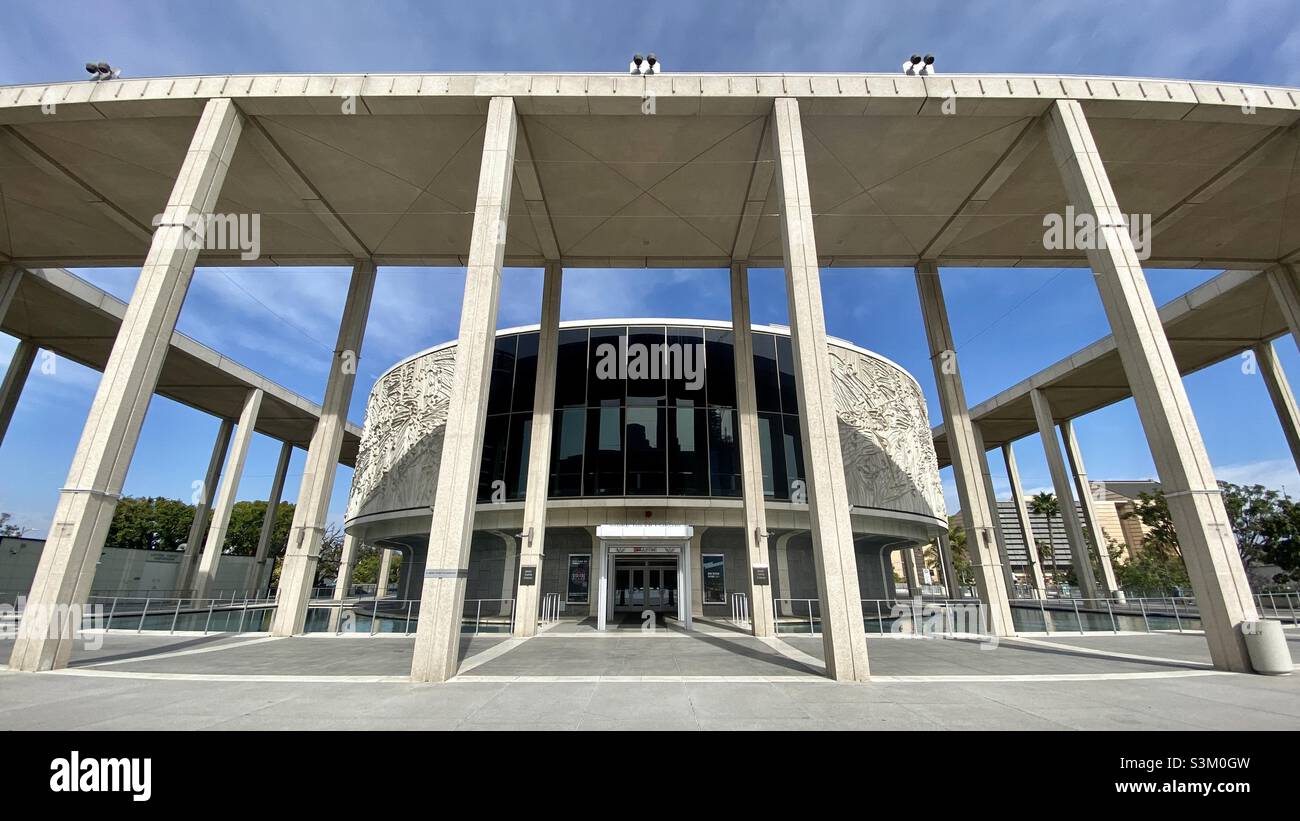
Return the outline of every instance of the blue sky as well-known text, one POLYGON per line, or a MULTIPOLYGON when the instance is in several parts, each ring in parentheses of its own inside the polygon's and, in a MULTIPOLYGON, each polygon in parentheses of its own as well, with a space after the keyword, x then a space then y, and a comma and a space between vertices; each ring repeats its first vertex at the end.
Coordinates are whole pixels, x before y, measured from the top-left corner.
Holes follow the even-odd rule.
MULTIPOLYGON (((271 72, 622 70, 632 51, 656 51, 669 71, 892 71, 911 52, 933 52, 946 71, 1111 74, 1300 85, 1300 7, 1291 0, 1271 2, 1073 2, 695 3, 524 2, 454 3, 345 2, 21 3, 0 0, 5 46, 0 52, 0 84, 82 79, 85 61, 109 60, 130 76, 271 72)), ((1087 270, 945 269, 944 282, 969 401, 977 403, 1108 332, 1096 289, 1087 270)), ((345 269, 198 269, 179 323, 182 331, 319 402, 347 283, 345 269)), ((0 453, 0 508, 42 536, 47 529, 100 374, 63 360, 45 374, 37 362, 0 453)), ((1300 491, 1300 482, 1261 380, 1230 360, 1185 380, 1213 465, 1221 478, 1300 491)), ((822 273, 828 331, 888 356, 915 374, 925 390, 933 422, 939 414, 911 270, 835 269, 822 273)), ((455 336, 464 275, 459 269, 384 268, 380 273, 350 417, 361 423, 369 384, 389 365, 415 351, 455 336)), ((563 319, 645 315, 729 319, 726 271, 567 271, 563 319)), ((205 468, 218 420, 155 396, 124 492, 187 498, 205 468)), ((1093 479, 1129 479, 1155 476, 1132 402, 1125 402, 1075 422, 1093 479)), ((500 326, 537 322, 542 284, 539 270, 506 270, 500 326)), ((764 269, 751 273, 755 322, 786 322, 782 273, 764 269)), ((238 493, 240 499, 266 498, 279 445, 258 435, 238 493)), ((1215 272, 1150 270, 1147 277, 1159 304, 1212 277, 1215 272)), ((1051 484, 1036 440, 1022 440, 1016 450, 1026 488, 1042 490, 1051 484)), ((76 273, 128 300, 138 272, 134 269, 82 269, 76 273)), ((1300 381, 1300 356, 1289 338, 1276 346, 1292 382, 1300 381)), ((336 522, 345 508, 351 471, 340 469, 330 510, 336 522)), ((285 496, 294 498, 305 454, 297 451, 285 496)), ((999 458, 991 466, 1000 496, 1008 490, 999 458)), ((7 362, 16 342, 0 336, 0 362, 7 362)), ((948 470, 943 473, 951 510, 957 507, 948 470)))

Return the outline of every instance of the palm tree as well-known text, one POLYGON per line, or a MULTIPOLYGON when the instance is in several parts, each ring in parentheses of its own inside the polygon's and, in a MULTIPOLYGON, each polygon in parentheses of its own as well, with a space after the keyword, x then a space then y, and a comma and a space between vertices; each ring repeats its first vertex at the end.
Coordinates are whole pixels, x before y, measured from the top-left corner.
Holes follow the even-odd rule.
MULTIPOLYGON (((1044 516, 1047 521, 1047 530, 1048 534, 1047 549, 1048 556, 1052 569, 1053 582, 1056 583, 1058 575, 1058 569, 1055 557, 1055 552, 1052 537, 1052 517, 1060 515, 1060 508, 1058 500, 1052 493, 1040 492, 1031 498, 1027 507, 1029 512, 1044 516)), ((1041 542, 1040 544, 1040 557, 1041 555, 1041 542)))

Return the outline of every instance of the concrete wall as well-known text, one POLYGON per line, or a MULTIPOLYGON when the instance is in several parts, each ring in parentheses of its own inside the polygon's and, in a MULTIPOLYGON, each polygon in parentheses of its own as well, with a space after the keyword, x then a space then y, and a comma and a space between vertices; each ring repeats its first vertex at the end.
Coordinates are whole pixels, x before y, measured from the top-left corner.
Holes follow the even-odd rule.
MULTIPOLYGON (((110 548, 104 548, 98 563, 91 595, 146 595, 152 591, 174 591, 182 556, 180 552, 110 548)), ((16 595, 26 595, 30 589, 45 540, 5 537, 0 542, 0 599, 11 599, 16 595)), ((252 556, 222 556, 212 590, 213 596, 238 590, 242 592, 250 565, 255 561, 252 556)))

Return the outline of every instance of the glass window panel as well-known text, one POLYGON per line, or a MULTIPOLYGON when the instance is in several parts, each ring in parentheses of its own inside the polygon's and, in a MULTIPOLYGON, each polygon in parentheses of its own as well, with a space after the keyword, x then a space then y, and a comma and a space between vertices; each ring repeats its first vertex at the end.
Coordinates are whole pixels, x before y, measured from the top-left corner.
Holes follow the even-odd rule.
POLYGON ((595 496, 623 495, 623 458, 622 441, 623 429, 620 408, 588 409, 584 469, 584 495, 595 496))
POLYGON ((706 389, 708 404, 715 407, 736 407, 733 335, 731 331, 718 329, 705 329, 705 336, 707 372, 706 389))
POLYGON ((702 566, 702 576, 703 604, 726 604, 725 575, 725 557, 721 554, 703 554, 701 558, 702 566))
POLYGON ((492 414, 510 412, 511 397, 517 339, 515 335, 496 339, 493 355, 487 413, 492 414))
POLYGON ((708 414, 708 431, 711 492, 712 496, 737 497, 741 495, 740 478, 740 459, 735 411, 728 409, 709 409, 708 414))
POLYGON ((665 411, 661 408, 629 407, 626 411, 626 457, 627 473, 626 496, 662 495, 666 494, 666 456, 664 444, 665 411))
POLYGON ((782 423, 780 414, 768 413, 759 413, 759 435, 765 497, 783 500, 790 499, 790 489, 787 475, 784 443, 782 437, 782 423))
POLYGON ((627 366, 627 405, 662 405, 666 398, 665 350, 666 336, 664 327, 630 327, 628 335, 627 366))
POLYGON ((706 399, 706 385, 704 335, 701 328, 669 327, 668 332, 668 344, 666 362, 668 366, 666 374, 669 406, 681 407, 704 407, 706 399))
POLYGON ((582 471, 586 409, 571 409, 557 410, 553 424, 549 497, 569 497, 580 496, 582 492, 582 471))
POLYGON ((677 407, 668 409, 669 431, 669 491, 670 495, 709 496, 708 449, 708 419, 706 410, 677 407))
POLYGON ((792 343, 790 338, 786 336, 775 336, 778 359, 780 395, 781 407, 783 412, 789 414, 798 414, 798 409, 796 385, 793 358, 792 343))
POLYGON ((505 472, 507 500, 519 500, 524 498, 526 491, 529 453, 531 442, 531 413, 511 415, 510 430, 506 453, 505 472))
MULTIPOLYGON (((787 415, 782 416, 783 424, 783 445, 788 485, 790 489, 790 495, 794 496, 794 483, 797 481, 801 483, 806 482, 803 461, 800 421, 797 416, 787 415)), ((807 501, 806 485, 802 485, 804 489, 804 500, 807 501)))
POLYGON ((587 381, 587 404, 592 407, 618 407, 624 403, 625 382, 621 361, 625 354, 626 328, 615 328, 592 328, 590 335, 587 381))
POLYGON ((486 422, 479 480, 478 502, 492 502, 493 482, 505 479, 505 457, 508 439, 509 415, 488 416, 486 422))
POLYGON ((539 335, 535 333, 519 334, 516 355, 512 411, 531 413, 533 408, 537 367, 539 335))
POLYGON ((558 340, 555 405, 556 408, 573 407, 586 407, 588 329, 584 328, 560 330, 558 340))
POLYGON ((754 333, 753 338, 754 353, 755 387, 758 411, 780 412, 780 394, 775 339, 773 335, 764 333, 754 333))

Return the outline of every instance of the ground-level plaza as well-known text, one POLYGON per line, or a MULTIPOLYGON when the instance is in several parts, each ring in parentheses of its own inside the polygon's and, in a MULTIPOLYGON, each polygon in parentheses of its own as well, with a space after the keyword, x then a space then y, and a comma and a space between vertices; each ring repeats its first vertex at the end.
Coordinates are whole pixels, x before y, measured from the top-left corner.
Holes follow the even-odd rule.
MULTIPOLYGON (((1024 637, 1001 640, 995 650, 976 640, 868 638, 873 675, 868 685, 842 684, 826 679, 818 637, 759 639, 719 623, 697 624, 692 632, 597 631, 591 623, 561 622, 530 639, 480 635, 460 640, 461 673, 440 688, 410 682, 413 637, 351 638, 109 635, 100 649, 76 652, 66 670, 35 674, 0 672, 0 726, 12 729, 158 729, 173 730, 362 729, 439 730, 552 729, 664 730, 701 729, 1061 730, 1300 729, 1300 676, 1269 677, 1214 671, 1201 634, 1024 637)), ((1300 634, 1289 632, 1293 656, 1300 651, 1300 634)))

